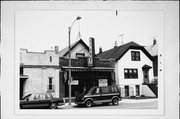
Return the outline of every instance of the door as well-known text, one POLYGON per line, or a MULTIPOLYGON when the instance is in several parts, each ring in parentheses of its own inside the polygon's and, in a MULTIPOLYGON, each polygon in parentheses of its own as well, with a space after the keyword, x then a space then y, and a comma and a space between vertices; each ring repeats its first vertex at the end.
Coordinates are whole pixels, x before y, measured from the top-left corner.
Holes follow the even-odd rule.
POLYGON ((136 85, 136 96, 139 96, 140 94, 140 89, 139 85, 136 85))
POLYGON ((149 83, 149 70, 148 69, 144 69, 143 72, 144 83, 147 84, 149 83))
POLYGON ((95 88, 94 89, 92 92, 92 97, 95 103, 101 102, 101 95, 100 91, 101 91, 99 87, 95 88))
POLYGON ((125 97, 128 97, 129 95, 129 86, 125 86, 125 97))

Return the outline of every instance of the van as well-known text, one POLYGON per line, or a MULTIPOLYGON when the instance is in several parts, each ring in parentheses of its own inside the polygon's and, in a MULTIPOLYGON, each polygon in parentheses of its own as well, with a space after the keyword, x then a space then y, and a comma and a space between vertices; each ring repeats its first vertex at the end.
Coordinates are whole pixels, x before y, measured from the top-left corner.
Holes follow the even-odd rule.
POLYGON ((78 105, 85 105, 86 107, 90 107, 95 104, 104 103, 112 103, 114 105, 118 105, 118 103, 121 99, 121 94, 119 88, 116 86, 101 86, 103 87, 95 86, 97 87, 92 87, 90 90, 86 91, 83 93, 77 96, 76 95, 75 102, 78 105))

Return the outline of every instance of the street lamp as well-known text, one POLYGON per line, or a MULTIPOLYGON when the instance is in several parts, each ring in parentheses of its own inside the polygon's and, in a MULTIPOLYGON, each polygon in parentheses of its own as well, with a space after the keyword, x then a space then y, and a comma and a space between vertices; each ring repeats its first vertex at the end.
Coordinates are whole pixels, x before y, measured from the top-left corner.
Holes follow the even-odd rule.
POLYGON ((71 105, 71 84, 72 80, 71 73, 71 45, 70 41, 71 37, 70 39, 71 35, 71 31, 72 27, 75 22, 76 21, 81 19, 81 18, 79 15, 73 22, 71 26, 69 28, 68 26, 68 30, 69 44, 69 105, 71 105))

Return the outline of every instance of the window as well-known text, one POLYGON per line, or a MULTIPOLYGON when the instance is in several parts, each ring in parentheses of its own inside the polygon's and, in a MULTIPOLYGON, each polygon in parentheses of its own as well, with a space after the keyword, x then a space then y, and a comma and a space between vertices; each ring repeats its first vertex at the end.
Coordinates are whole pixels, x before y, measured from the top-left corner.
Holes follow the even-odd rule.
POLYGON ((124 78, 127 79, 137 79, 138 77, 138 70, 136 69, 124 69, 124 78))
POLYGON ((76 58, 83 57, 85 57, 85 54, 83 53, 76 53, 76 58))
POLYGON ((50 62, 52 62, 52 56, 49 57, 50 62))
POLYGON ((101 89, 102 93, 109 93, 110 91, 110 87, 102 87, 101 89))
POLYGON ((99 94, 100 92, 100 88, 95 88, 93 92, 93 94, 99 94))
POLYGON ((140 52, 138 51, 131 51, 131 57, 132 61, 140 61, 140 52))
POLYGON ((52 81, 52 77, 49 77, 49 81, 48 90, 52 90, 53 88, 52 81))

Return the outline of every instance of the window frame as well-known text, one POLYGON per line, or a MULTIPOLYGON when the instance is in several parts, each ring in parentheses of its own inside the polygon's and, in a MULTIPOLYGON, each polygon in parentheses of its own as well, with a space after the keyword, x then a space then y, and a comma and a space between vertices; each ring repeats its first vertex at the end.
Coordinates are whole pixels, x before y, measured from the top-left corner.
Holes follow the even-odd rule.
POLYGON ((131 60, 134 61, 141 61, 140 55, 140 51, 131 51, 131 60))
POLYGON ((134 68, 124 68, 124 79, 138 79, 138 69, 134 68), (126 73, 126 71, 127 71, 127 72, 126 73), (130 73, 130 71, 131 71, 131 72, 130 73))
POLYGON ((85 57, 85 53, 76 53, 76 58, 83 57, 85 57), (78 55, 79 55, 79 56, 78 57, 78 55))

